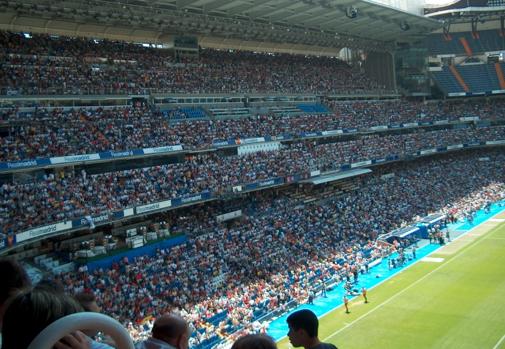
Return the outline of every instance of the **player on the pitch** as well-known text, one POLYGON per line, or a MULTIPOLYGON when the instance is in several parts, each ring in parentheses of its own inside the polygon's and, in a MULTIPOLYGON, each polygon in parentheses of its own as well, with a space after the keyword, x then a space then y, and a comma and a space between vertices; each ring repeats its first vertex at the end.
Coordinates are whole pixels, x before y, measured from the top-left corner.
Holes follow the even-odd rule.
POLYGON ((364 298, 364 303, 368 303, 367 294, 367 289, 364 287, 362 287, 362 290, 361 290, 363 298, 364 298))

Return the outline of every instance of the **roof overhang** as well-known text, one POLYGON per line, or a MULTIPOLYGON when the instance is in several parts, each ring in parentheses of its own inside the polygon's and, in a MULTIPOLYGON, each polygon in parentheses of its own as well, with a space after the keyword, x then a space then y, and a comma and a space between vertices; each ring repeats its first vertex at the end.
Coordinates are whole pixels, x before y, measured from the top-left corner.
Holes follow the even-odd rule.
POLYGON ((481 23, 498 20, 505 16, 505 6, 479 7, 471 7, 459 8, 450 8, 430 13, 425 15, 426 17, 438 19, 446 24, 451 23, 468 23, 475 19, 481 22, 481 23))
POLYGON ((124 27, 132 30, 151 31, 159 32, 159 36, 174 35, 198 35, 202 41, 209 37, 239 40, 337 48, 346 47, 380 51, 393 50, 395 42, 407 42, 419 39, 442 26, 442 22, 365 0, 352 1, 348 0, 143 0, 91 0, 87 1, 69 0, 0 0, 0 8, 5 12, 12 12, 19 18, 25 17, 46 19, 50 28, 52 21, 67 21, 82 25, 97 24, 114 27, 124 27))

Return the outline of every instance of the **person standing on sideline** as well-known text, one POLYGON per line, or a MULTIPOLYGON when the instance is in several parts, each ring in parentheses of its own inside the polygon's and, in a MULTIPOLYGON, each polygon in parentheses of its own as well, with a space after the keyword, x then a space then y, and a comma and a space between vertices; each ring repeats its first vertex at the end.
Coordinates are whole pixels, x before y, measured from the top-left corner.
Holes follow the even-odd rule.
POLYGON ((348 305, 349 301, 349 300, 346 295, 344 295, 343 300, 347 315, 348 314, 350 313, 348 305))
POLYGON ((326 298, 327 296, 327 291, 325 282, 323 282, 322 285, 322 296, 326 298))
POLYGON ((365 301, 364 302, 364 303, 368 303, 367 294, 367 289, 364 287, 362 287, 362 294, 365 301))
POLYGON ((309 289, 308 294, 308 300, 307 304, 315 304, 313 303, 315 296, 315 292, 311 289, 309 289))
POLYGON ((413 245, 412 252, 413 259, 416 259, 416 247, 414 246, 413 245))
POLYGON ((295 312, 288 316, 287 321, 289 329, 288 337, 293 347, 302 347, 305 349, 338 349, 334 344, 321 342, 318 337, 318 327, 319 323, 316 315, 311 310, 306 309, 295 312))

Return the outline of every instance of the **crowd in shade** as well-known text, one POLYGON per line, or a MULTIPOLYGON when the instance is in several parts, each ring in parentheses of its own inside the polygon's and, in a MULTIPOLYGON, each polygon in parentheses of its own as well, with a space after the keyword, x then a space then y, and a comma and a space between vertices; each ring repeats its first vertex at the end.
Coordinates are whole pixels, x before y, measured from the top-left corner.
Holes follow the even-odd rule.
POLYGON ((341 165, 373 159, 383 159, 391 155, 402 157, 413 154, 420 150, 459 144, 499 140, 505 139, 505 126, 494 127, 428 131, 420 130, 414 133, 385 135, 366 135, 350 140, 333 143, 319 144, 309 141, 282 146, 279 150, 241 155, 225 156, 215 153, 207 153, 187 156, 182 162, 96 174, 91 175, 84 170, 78 172, 61 169, 55 172, 42 174, 28 181, 6 182, 0 186, 0 225, 3 229, 3 233, 19 232, 28 228, 70 219, 116 211, 126 208, 179 197, 186 197, 197 193, 210 192, 218 195, 232 191, 232 187, 280 177, 284 178, 298 175, 307 176, 313 170, 327 171, 340 169, 341 165))
POLYGON ((212 93, 221 92, 246 93, 263 92, 292 93, 359 93, 384 90, 360 71, 335 58, 315 57, 284 54, 267 54, 237 51, 219 51, 207 49, 201 50, 198 59, 174 59, 173 51, 127 43, 43 35, 25 35, 20 33, 0 32, 0 44, 3 49, 0 58, 2 69, 0 76, 1 93, 26 95, 51 94, 144 94, 152 92, 179 93, 212 93))
POLYGON ((491 120, 504 119, 505 115, 503 110, 503 100, 499 99, 493 99, 488 101, 480 100, 464 101, 460 100, 454 101, 438 101, 425 103, 405 100, 388 102, 350 102, 344 103, 333 101, 327 101, 328 106, 335 112, 338 121, 337 128, 345 128, 349 127, 366 128, 373 126, 386 125, 415 122, 432 122, 444 120, 455 121, 461 118, 475 117, 486 120, 491 120))
POLYGON ((369 128, 375 126, 417 122, 430 122, 443 120, 454 121, 462 117, 478 117, 482 120, 504 119, 504 102, 499 100, 487 102, 465 103, 443 102, 426 104, 406 101, 388 102, 359 102, 332 104, 333 113, 314 115, 283 115, 268 114, 247 118, 220 120, 191 120, 172 123, 159 112, 143 107, 131 107, 112 109, 78 109, 67 111, 56 109, 51 111, 40 109, 28 113, 13 109, 3 112, 0 117, 6 125, 6 132, 0 139, 0 161, 14 161, 54 156, 75 155, 105 151, 127 151, 135 149, 175 145, 181 145, 186 149, 203 149, 210 148, 215 140, 223 140, 254 137, 289 135, 296 136, 303 132, 325 131, 349 128, 369 128))
POLYGON ((149 334, 149 319, 167 311, 178 311, 190 320, 195 331, 192 338, 193 345, 227 337, 231 334, 257 331, 253 324, 270 311, 284 312, 287 302, 305 303, 312 286, 333 280, 338 283, 366 264, 389 252, 374 240, 379 235, 409 224, 428 214, 442 212, 460 218, 491 203, 505 199, 505 154, 496 150, 475 152, 386 166, 369 175, 352 180, 354 187, 337 196, 306 203, 289 191, 272 198, 272 193, 256 194, 240 203, 245 216, 231 224, 218 223, 214 218, 216 206, 207 206, 212 212, 192 217, 192 212, 206 211, 206 208, 166 214, 160 218, 168 222, 173 232, 191 233, 188 243, 165 250, 160 250, 153 256, 145 256, 116 263, 110 268, 61 275, 61 279, 69 293, 94 292, 103 312, 116 318, 128 327, 135 339, 142 339, 149 334))

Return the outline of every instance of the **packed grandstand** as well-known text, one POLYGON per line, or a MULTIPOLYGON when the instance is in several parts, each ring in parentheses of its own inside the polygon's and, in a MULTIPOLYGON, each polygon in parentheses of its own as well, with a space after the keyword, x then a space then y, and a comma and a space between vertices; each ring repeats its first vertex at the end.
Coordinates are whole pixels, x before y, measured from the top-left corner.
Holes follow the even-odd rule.
POLYGON ((435 33, 424 35, 424 44, 432 57, 439 55, 429 74, 433 95, 408 95, 405 89, 375 75, 364 63, 326 56, 200 48, 184 56, 174 49, 102 38, 9 31, 0 31, 0 254, 14 256, 69 294, 93 294, 103 313, 119 320, 137 343, 150 337, 154 319, 167 312, 181 313, 191 325, 190 347, 204 349, 228 345, 243 334, 266 331, 270 320, 308 302, 313 292, 342 285, 398 250, 399 246, 410 247, 420 236, 384 241, 379 237, 419 222, 425 216, 439 214, 442 223, 469 220, 476 211, 505 200, 505 100, 499 95, 505 92, 503 56, 505 32, 501 30, 485 30, 479 38, 471 33, 435 33), (443 65, 447 54, 475 55, 489 51, 502 51, 501 61, 477 64, 443 65), (484 83, 471 78, 475 72, 484 83))

